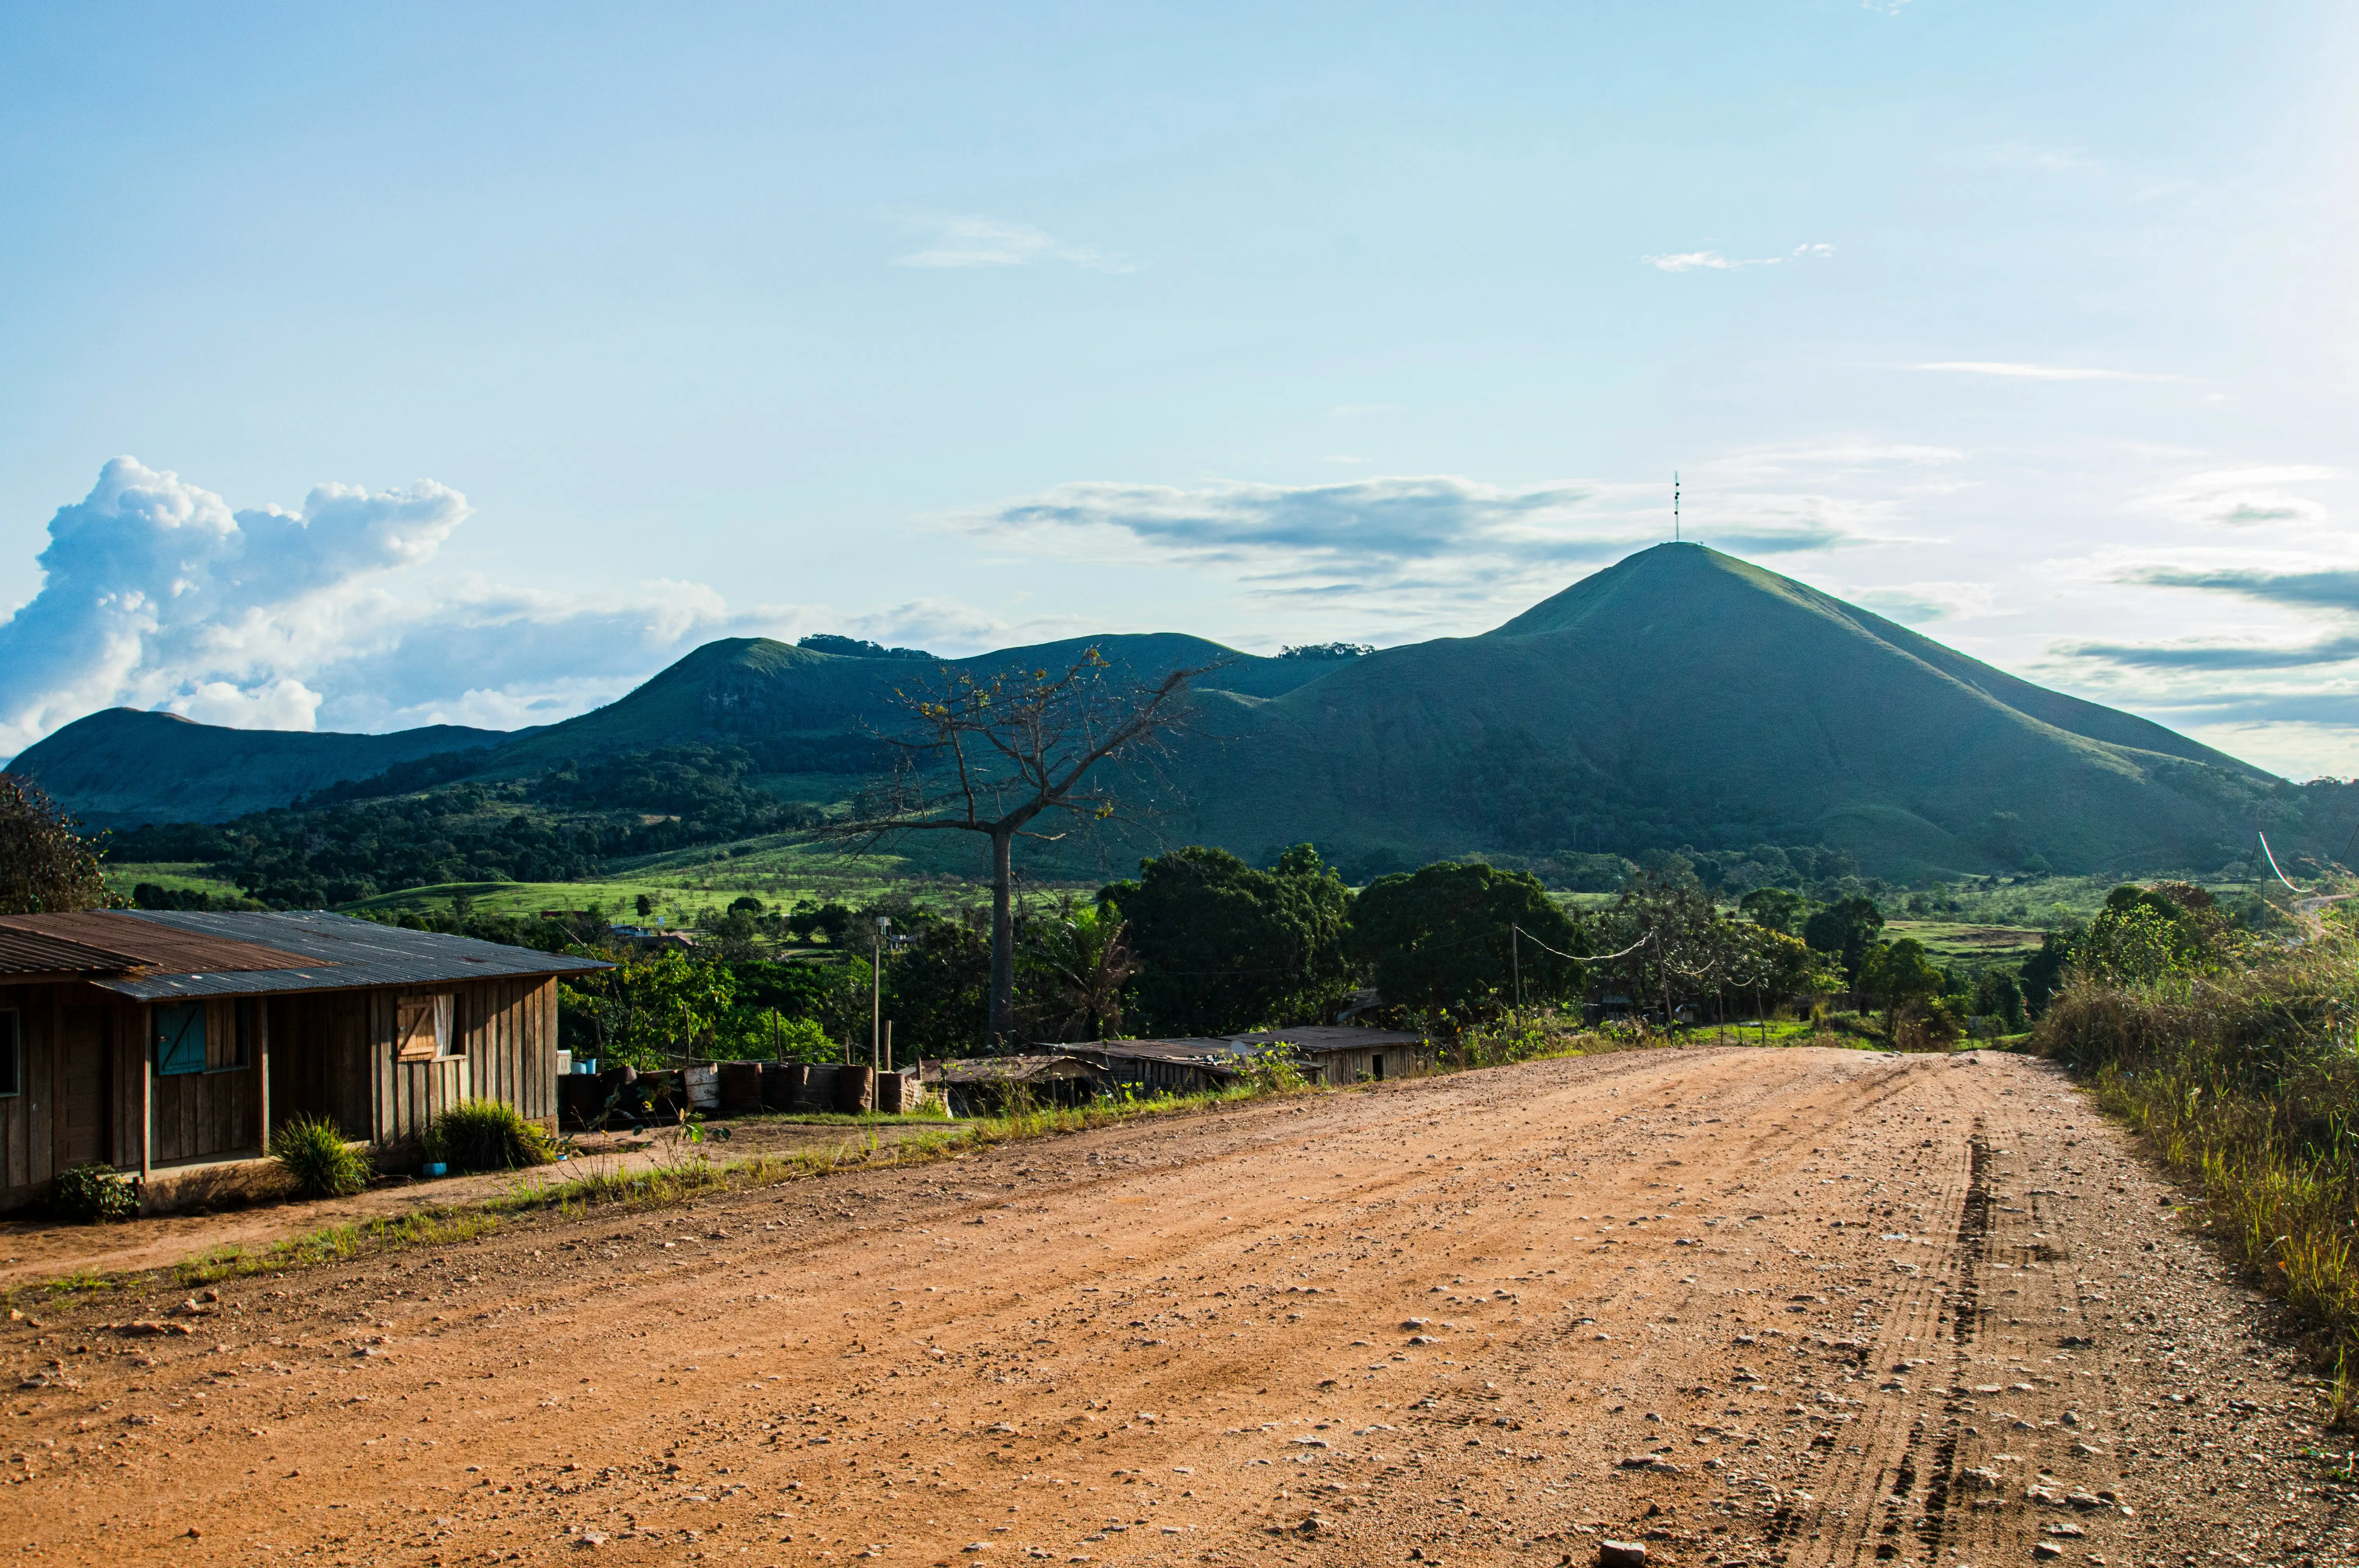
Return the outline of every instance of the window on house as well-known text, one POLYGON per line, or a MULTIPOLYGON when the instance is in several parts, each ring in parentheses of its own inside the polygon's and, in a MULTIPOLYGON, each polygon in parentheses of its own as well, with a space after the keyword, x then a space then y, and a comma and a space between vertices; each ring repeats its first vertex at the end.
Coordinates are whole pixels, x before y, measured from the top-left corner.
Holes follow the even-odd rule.
POLYGON ((159 1076, 203 1072, 208 1065, 206 1006, 202 1001, 158 1005, 152 1009, 156 1070, 159 1076))
POLYGON ((0 1011, 0 1098, 12 1097, 19 1093, 21 1085, 21 1035, 20 1014, 15 1011, 0 1011))
POLYGON ((399 998, 397 1011, 397 1057, 402 1061, 425 1061, 454 1054, 454 1030, 455 997, 451 993, 399 998))

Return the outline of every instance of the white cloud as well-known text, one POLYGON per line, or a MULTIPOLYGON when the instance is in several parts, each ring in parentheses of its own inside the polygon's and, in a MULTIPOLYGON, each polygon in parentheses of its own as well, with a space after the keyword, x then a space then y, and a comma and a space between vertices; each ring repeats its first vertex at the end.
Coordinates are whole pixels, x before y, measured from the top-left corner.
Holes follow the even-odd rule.
POLYGON ((2093 381, 2161 383, 2184 379, 2174 375, 2016 362, 1937 362, 1914 364, 1908 368, 1919 371, 1978 374, 2005 378, 2062 382, 2093 381))
POLYGON ((1759 266, 1776 265, 1789 260, 1829 258, 1834 254, 1834 245, 1815 242, 1799 245, 1786 255, 1752 258, 1732 258, 1711 250, 1641 256, 1643 262, 1661 271, 1677 274, 1696 271, 1733 271, 1759 266))
POLYGON ((1926 581, 1891 584, 1844 593, 1842 597, 1899 622, 1911 625, 1987 615, 1994 611, 1997 596, 1996 585, 1984 582, 1926 581))
POLYGON ((1030 265, 1045 262, 1062 262, 1097 272, 1122 273, 1138 270, 1140 265, 1121 254, 1095 246, 1071 244, 1034 226, 983 216, 939 216, 914 221, 917 226, 932 230, 931 244, 896 259, 896 265, 923 268, 958 268, 1030 265))
POLYGON ((2188 723, 2178 726, 2188 737, 2296 780, 2327 777, 2349 778, 2359 774, 2359 729, 2347 722, 2315 722, 2300 720, 2234 720, 2213 723, 2188 723))
POLYGON ((1732 259, 1712 251, 1645 255, 1642 260, 1658 270, 1669 273, 1681 273, 1698 270, 1725 271, 1757 265, 1774 265, 1778 258, 1732 259))
POLYGON ((2190 474, 2152 491, 2136 503, 2140 510, 2158 513, 2187 526, 2245 528, 2290 524, 2314 528, 2327 524, 2332 515, 2325 505, 2294 487, 2320 484, 2341 478, 2339 470, 2319 465, 2254 465, 2190 474))
POLYGON ((0 624, 0 757, 15 752, 73 719, 111 705, 165 709, 205 722, 247 728, 383 730, 446 721, 504 728, 555 721, 614 698, 696 644, 717 637, 840 632, 964 654, 1000 643, 1012 629, 996 619, 938 599, 849 617, 821 606, 732 607, 704 584, 655 580, 626 595, 581 596, 506 587, 476 577, 431 571, 440 546, 471 513, 463 495, 429 481, 382 492, 328 483, 312 490, 298 512, 271 507, 234 512, 220 496, 125 457, 108 461, 89 497, 54 514, 39 593, 0 624))
POLYGON ((254 723, 299 718, 318 701, 306 687, 284 685, 284 677, 342 643, 375 579, 427 561, 468 513, 462 495, 429 481, 386 492, 325 484, 311 491, 299 513, 272 508, 234 514, 220 497, 124 457, 108 461, 89 497, 55 514, 40 563, 46 577, 40 592, 0 627, 0 747, 12 751, 74 718, 115 702, 251 715, 254 723))

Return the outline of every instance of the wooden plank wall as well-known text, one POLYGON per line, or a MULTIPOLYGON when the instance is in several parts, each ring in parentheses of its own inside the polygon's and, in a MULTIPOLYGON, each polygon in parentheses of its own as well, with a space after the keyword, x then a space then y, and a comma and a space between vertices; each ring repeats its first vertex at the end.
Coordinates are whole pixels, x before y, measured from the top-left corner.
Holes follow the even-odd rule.
POLYGON ((272 1115, 275 1125, 298 1117, 331 1119, 351 1139, 366 1139, 374 1135, 372 1053, 381 1043, 375 1032, 375 992, 357 990, 270 998, 268 1002, 272 1115))
MULTIPOLYGON (((152 1162, 155 1165, 259 1153, 263 1142, 258 1125, 257 1067, 248 1067, 156 1076, 154 1087, 152 1162)), ((133 1113, 136 1119, 138 1085, 136 1079, 132 1087, 133 1113)))
POLYGON ((476 1098, 510 1102, 526 1117, 552 1125, 557 1113, 555 1074, 557 989, 555 981, 525 978, 469 982, 451 988, 457 994, 451 1055, 429 1062, 397 1062, 392 1050, 400 990, 374 992, 378 1046, 374 1054, 372 1140, 381 1144, 406 1143, 421 1136, 431 1119, 462 1099, 476 1098))
POLYGON ((0 1007, 17 1009, 20 1016, 22 1055, 19 1093, 0 1100, 0 1205, 17 1207, 42 1195, 53 1173, 54 1140, 51 1112, 58 1010, 64 986, 0 986, 0 1007))
POLYGON ((90 993, 66 1000, 58 1008, 51 1117, 55 1167, 63 1171, 83 1162, 114 1162, 113 1037, 116 1011, 110 999, 90 993))
POLYGON ((147 1008, 143 1005, 107 992, 107 1000, 113 1013, 113 1070, 110 1079, 112 1093, 112 1140, 118 1166, 136 1170, 139 1162, 142 1133, 142 1078, 149 1059, 147 1008))

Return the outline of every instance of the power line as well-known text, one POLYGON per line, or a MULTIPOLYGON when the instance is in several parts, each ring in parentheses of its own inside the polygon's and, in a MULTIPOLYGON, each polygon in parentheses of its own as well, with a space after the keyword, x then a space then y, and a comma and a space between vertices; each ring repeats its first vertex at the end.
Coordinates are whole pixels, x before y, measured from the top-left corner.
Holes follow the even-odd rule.
POLYGON ((2267 840, 2265 831, 2257 834, 2266 857, 2272 871, 2277 878, 2289 891, 2299 894, 2300 891, 2287 879, 2276 861, 2267 840))

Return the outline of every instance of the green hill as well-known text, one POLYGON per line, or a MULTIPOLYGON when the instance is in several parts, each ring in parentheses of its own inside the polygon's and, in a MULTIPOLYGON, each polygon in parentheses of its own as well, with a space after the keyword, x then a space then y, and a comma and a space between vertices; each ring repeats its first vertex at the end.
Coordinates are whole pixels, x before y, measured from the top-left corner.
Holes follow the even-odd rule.
MULTIPOLYGON (((2333 856, 2359 811, 2359 790, 2333 784, 2296 786, 2142 719, 2033 686, 1805 585, 1695 545, 1665 545, 1596 573, 1487 633, 1393 648, 1363 657, 1256 658, 1184 634, 1123 635, 1012 649, 961 662, 969 670, 1062 667, 1093 644, 1121 670, 1148 681, 1177 666, 1201 670, 1193 728, 1156 780, 1133 780, 1129 793, 1161 808, 1158 834, 1114 846, 1115 864, 1160 841, 1219 843, 1249 857, 1303 839, 1362 871, 1477 852, 1564 867, 1584 856, 1680 849, 1735 852, 1755 845, 1823 847, 1888 877, 2011 871, 2038 857, 2060 871, 2131 872, 2243 860, 2262 827, 2284 855, 2333 856)), ((378 782, 380 795, 456 778, 528 780, 625 752, 684 745, 741 748, 764 787, 818 804, 842 800, 891 761, 892 692, 935 677, 932 665, 734 639, 701 646, 613 705, 510 739, 448 730, 382 737, 286 735, 213 730, 149 715, 103 714, 65 728, 16 762, 95 820, 214 819, 327 784, 405 758, 466 750, 378 782), (98 741, 143 725, 136 744, 98 741)))
POLYGON ((280 805, 338 782, 371 777, 399 762, 434 754, 480 750, 518 739, 514 733, 444 725, 382 734, 240 730, 201 724, 171 714, 112 708, 69 724, 14 758, 7 771, 31 777, 93 827, 117 827, 155 821, 217 822, 280 805))
POLYGON ((1348 853, 1387 849, 1412 861, 1453 845, 1541 856, 1692 845, 1830 844, 1890 874, 2010 869, 2032 853, 2071 867, 2213 866, 2242 854, 2256 803, 2282 781, 2143 719, 2037 687, 1803 585, 1695 545, 1664 545, 1626 558, 1481 637, 1437 641, 1378 653, 1272 701, 1233 704, 1239 739, 1190 770, 1192 838, 1256 846, 1311 837, 1348 853))

